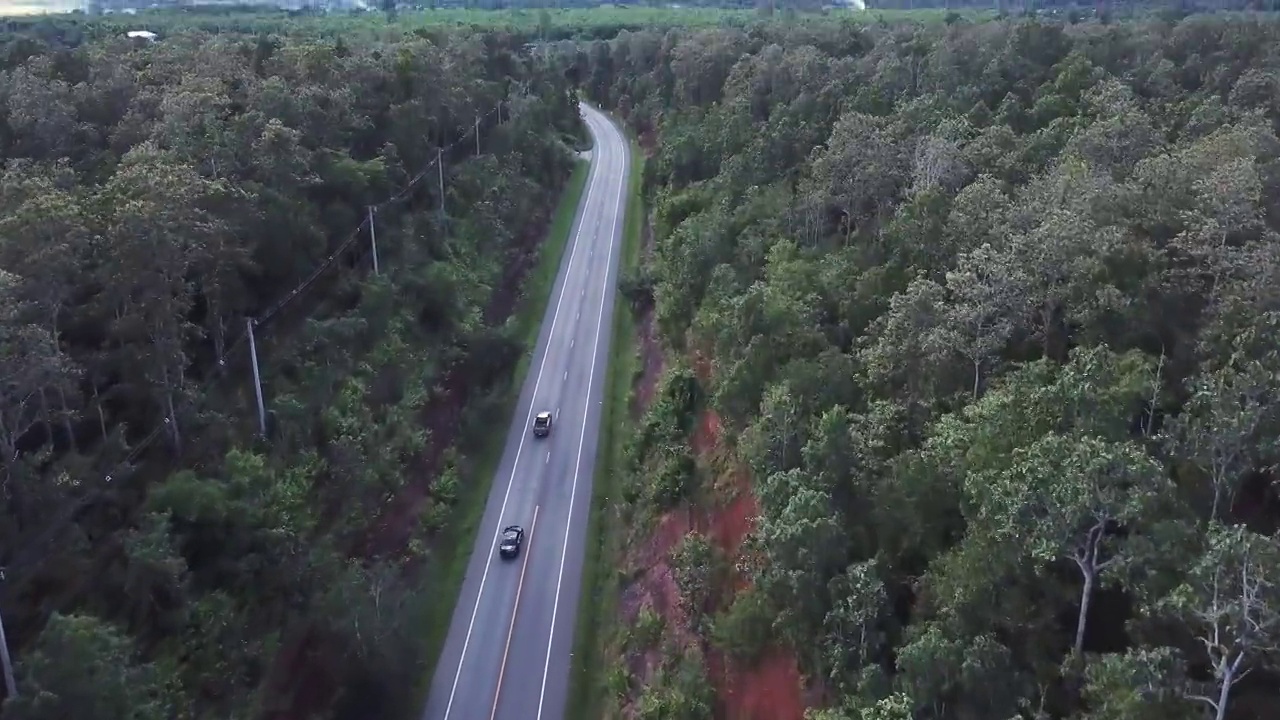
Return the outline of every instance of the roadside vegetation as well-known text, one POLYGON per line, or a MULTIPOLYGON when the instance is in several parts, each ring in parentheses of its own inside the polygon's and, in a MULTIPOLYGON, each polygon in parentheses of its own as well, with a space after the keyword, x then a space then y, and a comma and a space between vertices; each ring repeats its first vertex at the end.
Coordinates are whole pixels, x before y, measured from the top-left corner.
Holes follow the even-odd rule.
POLYGON ((623 489, 604 511, 631 534, 602 565, 620 569, 617 608, 586 691, 603 702, 578 717, 773 720, 1063 718, 1119 720, 1274 717, 1280 707, 1280 497, 1277 479, 1280 276, 1280 24, 1270 17, 1197 17, 1102 24, 1023 19, 626 32, 573 51, 585 94, 623 117, 651 150, 644 180, 653 193, 653 253, 629 279, 628 294, 651 305, 658 343, 640 366, 663 368, 613 470, 623 489))
POLYGON ((552 213, 576 166, 571 147, 581 133, 576 96, 562 70, 529 58, 516 37, 478 33, 436 33, 429 39, 390 28, 377 41, 193 31, 174 19, 157 43, 130 42, 113 34, 8 36, 0 66, 0 460, 4 510, 0 515, 0 608, 16 665, 18 695, 2 705, 5 720, 417 716, 425 667, 437 649, 424 642, 448 558, 436 554, 457 544, 458 500, 479 491, 494 417, 509 417, 512 379, 535 325, 515 307, 540 307, 559 258, 542 254, 552 213), (246 322, 251 320, 269 431, 260 439, 246 322))
POLYGON ((490 415, 476 426, 486 428, 466 455, 473 458, 466 474, 459 477, 461 483, 456 504, 450 513, 447 530, 434 545, 432 569, 427 575, 430 585, 426 586, 435 600, 429 607, 424 629, 426 668, 421 675, 420 688, 424 699, 446 638, 485 507, 501 457, 506 437, 505 429, 512 421, 516 402, 528 369, 563 256, 569 246, 578 207, 583 197, 590 168, 588 160, 579 159, 560 198, 543 246, 539 248, 537 260, 524 283, 520 299, 509 321, 514 336, 524 351, 511 370, 509 378, 502 386, 506 391, 489 407, 490 415))
POLYGON ((349 40, 363 36, 376 37, 385 31, 427 33, 463 31, 516 34, 530 43, 611 39, 624 30, 634 31, 727 26, 746 28, 781 20, 791 24, 828 24, 839 21, 861 25, 905 20, 939 22, 949 17, 983 17, 991 14, 988 3, 965 8, 910 10, 892 8, 858 11, 848 9, 812 7, 799 11, 794 3, 784 2, 755 9, 738 5, 683 4, 679 6, 607 5, 592 7, 540 7, 520 4, 499 9, 462 8, 408 9, 393 12, 250 9, 242 6, 202 6, 197 9, 152 7, 132 13, 88 17, 81 15, 24 16, 6 19, 9 30, 46 37, 62 36, 77 43, 84 37, 105 37, 144 27, 160 33, 173 26, 213 33, 275 33, 335 37, 340 35, 349 40))
POLYGON ((8 21, 0 42, 0 606, 20 692, 0 706, 2 720, 413 717, 448 620, 504 427, 582 183, 577 91, 624 119, 637 140, 609 381, 573 674, 575 717, 668 720, 1174 720, 1272 718, 1280 707, 1280 484, 1277 480, 1280 378, 1280 25, 1269 15, 1116 19, 1128 6, 989 20, 975 10, 799 13, 788 3, 755 9, 451 10, 333 16, 230 10, 8 21), (260 438, 247 324, 252 322, 268 428, 260 438), (142 26, 158 33, 155 44, 120 37, 142 26))
POLYGON ((598 664, 605 656, 604 644, 615 613, 618 582, 614 561, 618 556, 624 538, 619 498, 623 476, 623 444, 632 430, 634 400, 633 385, 643 372, 636 334, 635 310, 625 289, 634 281, 641 267, 644 218, 644 201, 641 191, 645 156, 637 143, 632 139, 626 222, 618 272, 620 290, 614 310, 612 338, 593 494, 587 534, 579 617, 575 632, 574 662, 571 671, 570 717, 592 717, 599 707, 598 684, 594 683, 598 664))

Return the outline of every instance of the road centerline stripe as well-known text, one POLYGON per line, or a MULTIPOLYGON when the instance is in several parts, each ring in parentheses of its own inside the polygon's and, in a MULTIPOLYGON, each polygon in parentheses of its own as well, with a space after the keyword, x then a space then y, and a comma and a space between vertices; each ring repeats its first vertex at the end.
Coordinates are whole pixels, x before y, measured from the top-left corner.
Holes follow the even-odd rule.
MULTIPOLYGON (((524 431, 533 415, 539 387, 550 355, 551 341, 554 336, 560 310, 566 295, 581 237, 587 225, 587 212, 590 207, 592 196, 596 194, 598 184, 606 177, 603 168, 604 163, 600 162, 592 171, 583 203, 577 231, 572 244, 551 325, 536 378, 527 418, 521 430, 521 437, 508 481, 498 519, 490 545, 497 540, 503 526, 503 519, 519 464, 519 460, 527 435, 524 431)), ((486 562, 475 600, 444 715, 444 720, 449 718, 456 694, 490 568, 494 565, 491 558, 486 562)))
POLYGON ((524 556, 517 588, 510 626, 499 671, 497 689, 494 696, 494 701, 491 713, 490 720, 496 717, 500 695, 516 619, 518 613, 521 594, 524 580, 531 552, 530 550, 538 516, 539 506, 535 505, 533 517, 529 532, 524 541, 524 556))
MULTIPOLYGON (((604 277, 605 283, 600 302, 591 361, 591 367, 584 399, 584 415, 566 520, 566 526, 557 581, 538 707, 537 720, 542 719, 551 654, 554 643, 556 622, 570 532, 573 524, 572 519, 586 430, 588 425, 590 398, 599 349, 599 341, 604 322, 604 307, 608 294, 608 282, 612 267, 614 246, 618 243, 617 233, 619 221, 618 213, 623 195, 629 186, 629 182, 620 182, 613 212, 604 277)), ((624 171, 629 167, 628 149, 623 138, 624 153, 622 157, 624 171)), ((610 129, 616 132, 616 127, 607 121, 610 129)))

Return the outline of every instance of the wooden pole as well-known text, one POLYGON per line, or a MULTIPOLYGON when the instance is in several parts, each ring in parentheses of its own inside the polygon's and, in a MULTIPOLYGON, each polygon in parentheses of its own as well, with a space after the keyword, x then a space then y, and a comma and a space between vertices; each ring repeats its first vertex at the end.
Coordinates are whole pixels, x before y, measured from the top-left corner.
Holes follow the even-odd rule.
MULTIPOLYGON (((4 630, 3 618, 0 618, 0 664, 2 664, 7 699, 13 699, 18 697, 15 679, 10 655, 4 630)), ((0 569, 0 581, 4 581, 4 574, 3 569, 0 569)))
POLYGON ((445 214, 445 196, 443 170, 442 148, 437 148, 438 183, 440 198, 440 211, 442 218, 445 214))
POLYGON ((254 380, 258 415, 261 436, 266 437, 265 407, 264 403, 256 345, 253 330, 254 322, 253 318, 246 318, 246 322, 251 355, 251 362, 254 380))
POLYGON ((376 240, 376 234, 374 222, 374 210, 372 205, 367 207, 372 257, 372 261, 373 271, 375 275, 379 274, 379 267, 376 240))

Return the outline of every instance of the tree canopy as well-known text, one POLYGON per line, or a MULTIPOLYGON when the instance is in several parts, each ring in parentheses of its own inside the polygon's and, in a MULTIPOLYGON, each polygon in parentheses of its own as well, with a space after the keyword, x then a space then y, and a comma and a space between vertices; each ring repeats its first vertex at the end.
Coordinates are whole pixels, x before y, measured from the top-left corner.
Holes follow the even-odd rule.
POLYGON ((503 33, 416 33, 394 28, 357 42, 310 33, 204 32, 175 22, 156 43, 135 42, 95 25, 75 43, 12 41, 0 61, 0 517, 0 605, 17 665, 18 696, 2 706, 5 719, 249 717, 282 710, 340 718, 409 712, 427 659, 422 629, 432 541, 450 520, 460 481, 504 396, 525 340, 508 320, 573 164, 572 148, 583 135, 572 85, 558 69, 524 51, 522 38, 503 33), (261 371, 268 435, 259 439, 253 376, 261 371), (250 368, 249 324, 259 368, 250 368))
MULTIPOLYGON (((735 645, 726 629, 760 616, 831 701, 813 718, 1242 718, 1272 716, 1280 706, 1276 580, 1280 497, 1275 476, 1280 360, 1274 341, 1280 271, 1280 106, 1275 101, 1280 26, 1270 18, 1196 18, 1072 24, 1029 18, 982 22, 791 25, 624 33, 570 52, 589 96, 625 116, 651 152, 646 178, 655 238, 645 276, 664 352, 708 368, 701 389, 736 462, 749 472, 759 511, 742 559, 749 587, 725 605, 702 647, 735 645)), ((630 497, 640 502, 666 475, 641 472, 630 497)), ((670 412, 660 391, 650 414, 670 412)))

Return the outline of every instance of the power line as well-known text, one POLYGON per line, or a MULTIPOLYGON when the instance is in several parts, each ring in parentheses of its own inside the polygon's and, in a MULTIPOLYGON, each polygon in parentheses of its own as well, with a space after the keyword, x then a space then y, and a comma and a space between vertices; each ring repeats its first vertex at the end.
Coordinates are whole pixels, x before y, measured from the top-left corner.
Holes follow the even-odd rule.
MULTIPOLYGON (((332 267, 339 257, 359 240, 361 231, 369 224, 370 220, 367 216, 348 236, 346 240, 334 251, 303 281, 287 293, 265 313, 253 320, 254 327, 262 327, 287 305, 315 284, 325 271, 332 267)), ((380 210, 404 199, 438 162, 442 162, 443 154, 438 152, 436 158, 432 160, 396 195, 374 206, 375 210, 380 210)), ((134 460, 152 442, 161 435, 169 420, 166 418, 163 424, 155 428, 129 455, 121 465, 126 466, 134 460)), ((247 339, 247 333, 240 336, 223 355, 228 356, 247 339)), ((463 136, 442 148, 451 150, 468 140, 469 130, 463 136)), ((221 377, 216 374, 200 390, 205 391, 221 377)), ((487 117, 500 111, 500 105, 482 117, 487 117)))
MULTIPOLYGON (((245 318, 256 328, 261 328, 290 303, 311 288, 336 261, 360 239, 362 231, 372 223, 373 213, 368 213, 364 219, 332 253, 299 284, 286 293, 258 318, 245 318)), ((78 499, 70 503, 42 530, 37 538, 27 543, 13 557, 6 567, 10 572, 30 564, 38 551, 82 511, 103 497, 101 489, 91 489, 78 499)), ((446 153, 471 140, 471 134, 479 132, 481 121, 497 114, 501 125, 502 100, 494 109, 482 115, 477 115, 474 124, 466 129, 455 141, 443 146, 437 146, 436 156, 395 195, 370 208, 375 212, 404 200, 438 163, 442 163, 446 153)), ((109 485, 131 470, 133 465, 165 431, 173 419, 167 417, 139 442, 131 446, 124 459, 117 463, 103 477, 103 482, 109 485)), ((247 326, 245 331, 230 344, 222 354, 218 367, 199 388, 199 397, 207 396, 214 385, 225 378, 226 359, 250 338, 247 326)), ((438 171, 443 176, 443 166, 438 171)), ((442 208, 444 198, 440 198, 442 208)))

